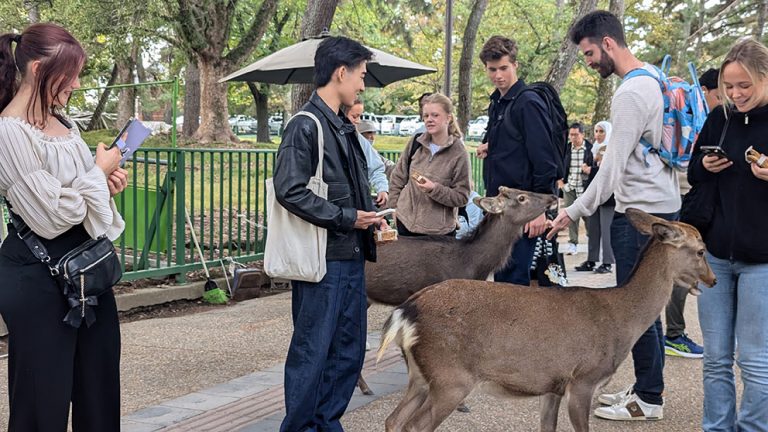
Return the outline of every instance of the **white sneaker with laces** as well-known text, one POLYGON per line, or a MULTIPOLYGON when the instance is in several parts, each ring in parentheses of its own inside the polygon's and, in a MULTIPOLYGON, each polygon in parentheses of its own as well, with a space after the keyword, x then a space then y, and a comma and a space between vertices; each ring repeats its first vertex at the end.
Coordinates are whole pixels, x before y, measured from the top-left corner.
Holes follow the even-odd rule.
POLYGON ((610 406, 606 406, 598 408, 594 411, 595 416, 605 419, 623 421, 634 421, 659 420, 663 419, 663 406, 659 405, 644 403, 635 393, 631 395, 619 403, 610 406))
POLYGON ((614 405, 620 403, 625 399, 632 395, 634 386, 630 385, 629 387, 624 390, 620 392, 614 393, 608 393, 600 394, 598 398, 598 402, 604 405, 614 405))

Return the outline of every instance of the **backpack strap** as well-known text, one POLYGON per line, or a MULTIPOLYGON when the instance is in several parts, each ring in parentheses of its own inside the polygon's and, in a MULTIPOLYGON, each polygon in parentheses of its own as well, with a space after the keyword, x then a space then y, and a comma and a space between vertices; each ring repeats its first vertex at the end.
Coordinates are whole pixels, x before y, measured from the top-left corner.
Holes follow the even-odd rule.
POLYGON ((409 150, 408 158, 406 160, 406 172, 408 175, 409 180, 410 178, 410 170, 411 162, 416 153, 418 152, 420 144, 417 141, 418 138, 424 134, 420 132, 414 135, 409 150))
MULTIPOLYGON (((653 66, 658 75, 655 75, 646 69, 644 68, 639 68, 629 71, 624 77, 622 81, 623 82, 636 77, 645 76, 655 79, 658 83, 663 96, 665 90, 665 86, 662 77, 665 76, 660 69, 653 66)), ((643 154, 646 167, 651 166, 647 159, 649 153, 656 153, 665 156, 666 151, 660 148, 655 147, 643 137, 641 137, 639 142, 645 147, 643 154)), ((667 58, 671 56, 665 56, 662 68, 669 67, 667 58)))

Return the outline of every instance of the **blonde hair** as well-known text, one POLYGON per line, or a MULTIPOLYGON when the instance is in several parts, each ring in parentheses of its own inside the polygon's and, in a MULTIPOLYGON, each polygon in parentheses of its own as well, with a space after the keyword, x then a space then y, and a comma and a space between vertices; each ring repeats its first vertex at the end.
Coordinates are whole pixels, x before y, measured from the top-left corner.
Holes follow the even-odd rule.
MULTIPOLYGON (((727 53, 719 70, 718 83, 718 87, 723 105, 733 102, 727 96, 723 82, 723 72, 726 66, 732 63, 738 63, 746 72, 750 77, 753 84, 757 87, 759 81, 765 79, 768 74, 768 49, 765 45, 750 37, 746 37, 736 42, 727 53)), ((758 91, 760 96, 765 98, 766 94, 766 86, 762 86, 758 91)))
POLYGON ((431 104, 439 104, 449 116, 449 120, 448 131, 449 135, 459 138, 462 138, 463 136, 456 120, 451 99, 444 95, 439 93, 435 93, 428 96, 423 99, 422 105, 431 104))

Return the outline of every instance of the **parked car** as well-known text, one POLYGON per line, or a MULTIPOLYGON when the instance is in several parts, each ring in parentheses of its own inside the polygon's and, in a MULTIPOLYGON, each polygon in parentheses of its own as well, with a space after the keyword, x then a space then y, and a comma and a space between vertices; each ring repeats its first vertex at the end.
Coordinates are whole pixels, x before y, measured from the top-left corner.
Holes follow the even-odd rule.
POLYGON ((257 120, 252 117, 247 116, 243 115, 234 115, 229 118, 229 124, 233 131, 237 134, 252 134, 257 132, 257 120))
POLYGON ((380 133, 383 135, 398 135, 399 131, 400 123, 408 116, 398 115, 390 115, 392 114, 382 116, 381 123, 381 128, 380 133))
POLYGON ((467 137, 470 139, 478 139, 482 138, 485 132, 489 120, 488 116, 480 116, 470 122, 467 133, 467 137))
POLYGON ((268 118, 269 132, 272 135, 278 135, 283 127, 283 119, 282 115, 273 115, 268 118))
POLYGON ((402 136, 408 136, 412 135, 424 125, 424 122, 420 119, 418 115, 414 115, 410 116, 406 116, 400 123, 399 127, 398 134, 402 136))

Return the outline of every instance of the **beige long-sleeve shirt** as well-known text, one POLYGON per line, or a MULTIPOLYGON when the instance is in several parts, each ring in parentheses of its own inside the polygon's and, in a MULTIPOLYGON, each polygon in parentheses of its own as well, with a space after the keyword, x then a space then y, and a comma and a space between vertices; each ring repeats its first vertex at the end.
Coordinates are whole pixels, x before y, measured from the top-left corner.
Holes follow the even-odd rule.
POLYGON ((45 135, 41 130, 20 119, 11 117, 0 117, 0 194, 10 202, 15 213, 19 215, 36 234, 43 238, 52 239, 81 223, 92 238, 104 235, 113 240, 119 237, 124 228, 124 222, 110 196, 105 174, 95 163, 94 157, 74 126, 67 136, 54 137, 45 135))

